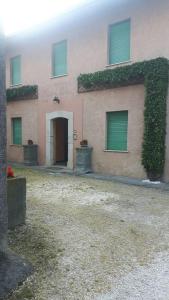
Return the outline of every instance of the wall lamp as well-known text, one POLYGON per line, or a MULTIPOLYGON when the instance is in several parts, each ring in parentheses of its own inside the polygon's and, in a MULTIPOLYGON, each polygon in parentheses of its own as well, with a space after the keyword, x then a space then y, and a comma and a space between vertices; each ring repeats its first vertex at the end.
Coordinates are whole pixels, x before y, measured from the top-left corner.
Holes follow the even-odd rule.
POLYGON ((53 99, 53 101, 58 103, 59 105, 60 101, 60 100, 56 95, 53 99))

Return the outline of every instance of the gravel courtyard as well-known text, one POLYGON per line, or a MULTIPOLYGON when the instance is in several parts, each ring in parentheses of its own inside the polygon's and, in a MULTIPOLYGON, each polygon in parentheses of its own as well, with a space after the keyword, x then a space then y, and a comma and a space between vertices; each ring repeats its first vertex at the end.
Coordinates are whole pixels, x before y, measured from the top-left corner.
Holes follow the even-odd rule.
POLYGON ((7 300, 24 300, 28 299, 47 300, 107 300, 116 299, 121 300, 130 299, 157 300, 155 299, 165 300, 169 299, 169 192, 145 188, 129 186, 111 182, 64 175, 54 175, 26 169, 17 169, 16 174, 27 176, 27 224, 18 228, 14 231, 9 232, 9 242, 12 249, 32 262, 36 272, 7 300))

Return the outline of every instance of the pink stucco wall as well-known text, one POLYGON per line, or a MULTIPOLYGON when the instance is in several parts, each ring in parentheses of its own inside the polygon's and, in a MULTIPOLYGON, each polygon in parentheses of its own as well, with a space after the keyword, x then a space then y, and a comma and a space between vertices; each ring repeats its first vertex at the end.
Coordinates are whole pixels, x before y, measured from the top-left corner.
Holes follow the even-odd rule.
POLYGON ((13 145, 12 136, 12 118, 22 117, 22 144, 27 144, 28 139, 29 139, 33 140, 36 145, 38 142, 38 115, 37 102, 34 100, 30 100, 28 101, 24 101, 9 103, 7 109, 7 138, 8 146, 7 150, 8 158, 11 161, 23 162, 23 147, 19 145, 13 145))
MULTIPOLYGON (((161 56, 169 58, 169 40, 168 35, 169 19, 168 15, 169 7, 169 0, 160 1, 156 0, 121 0, 117 1, 107 0, 104 1, 97 1, 80 9, 64 15, 42 27, 20 35, 9 38, 7 42, 7 86, 9 86, 10 70, 9 59, 17 55, 21 55, 22 63, 22 84, 38 84, 39 90, 39 99, 35 100, 12 103, 8 105, 8 155, 10 159, 20 161, 22 156, 22 150, 11 146, 10 119, 14 115, 23 117, 23 138, 24 142, 31 137, 39 146, 39 160, 41 164, 45 164, 46 140, 46 113, 57 111, 69 111, 74 113, 74 128, 77 132, 77 138, 74 142, 74 154, 81 138, 87 138, 94 149, 93 154, 93 169, 100 172, 139 177, 144 177, 145 173, 141 165, 141 149, 143 129, 144 87, 140 85, 118 89, 81 94, 77 94, 77 78, 80 73, 87 73, 107 69, 108 53, 108 25, 131 17, 131 63, 161 56), (128 153, 110 153, 104 152, 105 136, 105 111, 120 109, 129 109, 129 146, 128 153), (68 44, 68 76, 57 78, 51 78, 51 60, 52 44, 66 39, 68 44), (61 100, 60 104, 53 103, 54 96, 58 96, 61 100)), ((169 181, 169 122, 168 120, 167 136, 165 179, 169 181)))
POLYGON ((90 144, 93 148, 93 167, 96 172, 111 173, 115 175, 119 175, 143 177, 145 176, 141 162, 141 154, 143 130, 143 126, 144 92, 144 88, 141 84, 137 86, 132 86, 118 89, 114 89, 101 92, 99 91, 90 93, 86 98, 87 98, 84 105, 84 137, 88 138, 90 144), (122 110, 128 110, 128 149, 127 153, 116 152, 112 151, 106 151, 106 112, 111 111, 120 111, 122 110))

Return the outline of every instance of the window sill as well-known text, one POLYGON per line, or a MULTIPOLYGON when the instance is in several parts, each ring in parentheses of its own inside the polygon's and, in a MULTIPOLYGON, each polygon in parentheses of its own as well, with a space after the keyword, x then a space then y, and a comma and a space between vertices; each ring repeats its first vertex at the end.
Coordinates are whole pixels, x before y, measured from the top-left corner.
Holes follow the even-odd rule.
POLYGON ((52 76, 49 78, 52 79, 63 77, 68 76, 68 74, 62 74, 64 75, 52 76))
POLYGON ((124 64, 128 64, 132 62, 133 61, 130 60, 126 61, 117 63, 111 64, 106 65, 106 69, 107 68, 120 65, 124 64))
POLYGON ((14 144, 10 144, 10 147, 16 147, 20 148, 24 146, 22 145, 14 144))
POLYGON ((22 86, 22 83, 19 84, 11 85, 10 84, 10 88, 14 88, 17 87, 22 86))
POLYGON ((117 153, 129 153, 129 151, 128 150, 124 151, 118 150, 105 150, 107 149, 103 150, 104 152, 117 153))

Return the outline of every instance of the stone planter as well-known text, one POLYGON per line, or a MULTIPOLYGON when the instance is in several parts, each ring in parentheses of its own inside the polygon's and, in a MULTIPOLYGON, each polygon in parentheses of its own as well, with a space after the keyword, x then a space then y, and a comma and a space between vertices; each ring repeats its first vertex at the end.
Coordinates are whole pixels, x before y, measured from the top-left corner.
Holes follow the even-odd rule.
POLYGON ((23 145, 24 153, 24 164, 29 166, 38 165, 38 145, 34 144, 30 145, 23 145))
POLYGON ((147 176, 150 181, 155 181, 153 182, 157 181, 160 181, 161 179, 161 175, 160 175, 155 172, 151 171, 147 171, 147 176))
POLYGON ((83 147, 76 148, 76 162, 75 173, 79 174, 83 174, 92 172, 92 152, 93 148, 87 146, 83 146, 83 147))
POLYGON ((8 227, 9 229, 13 229, 18 225, 24 224, 25 223, 26 215, 26 178, 22 177, 18 177, 14 178, 9 178, 7 181, 7 195, 8 215, 8 227))

